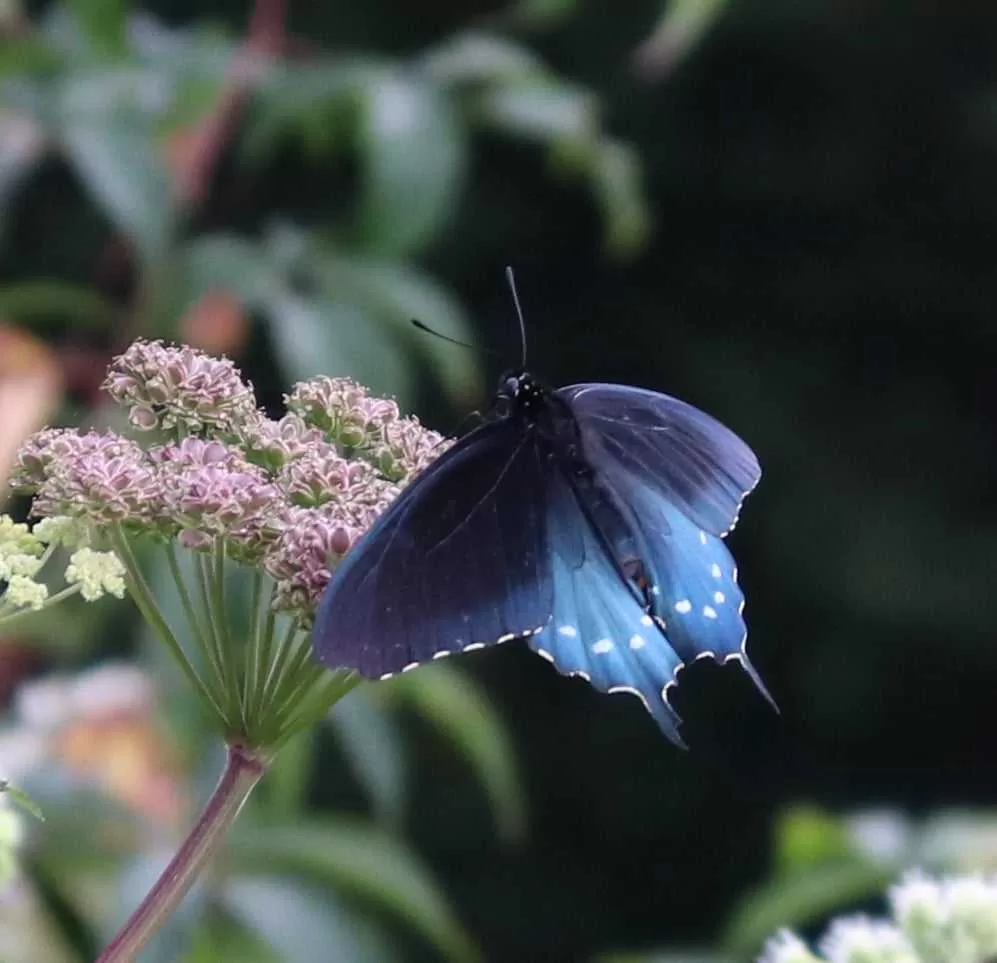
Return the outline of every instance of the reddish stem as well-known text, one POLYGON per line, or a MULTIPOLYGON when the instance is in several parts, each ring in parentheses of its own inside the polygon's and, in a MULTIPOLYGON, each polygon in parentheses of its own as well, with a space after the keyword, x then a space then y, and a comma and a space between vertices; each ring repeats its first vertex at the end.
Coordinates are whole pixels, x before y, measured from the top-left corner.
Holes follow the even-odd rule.
POLYGON ((132 963, 154 934, 173 913, 210 858, 214 855, 249 795, 266 771, 267 760, 250 752, 240 745, 229 746, 226 765, 215 789, 187 837, 153 887, 95 963, 132 963))

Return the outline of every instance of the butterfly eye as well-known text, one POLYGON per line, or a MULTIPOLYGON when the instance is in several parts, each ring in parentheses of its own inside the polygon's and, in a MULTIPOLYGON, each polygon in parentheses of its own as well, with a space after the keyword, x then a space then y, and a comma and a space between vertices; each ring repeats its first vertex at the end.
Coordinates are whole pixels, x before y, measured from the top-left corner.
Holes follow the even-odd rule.
POLYGON ((513 404, 511 396, 501 394, 496 397, 493 406, 493 413, 500 417, 508 417, 512 412, 513 404))

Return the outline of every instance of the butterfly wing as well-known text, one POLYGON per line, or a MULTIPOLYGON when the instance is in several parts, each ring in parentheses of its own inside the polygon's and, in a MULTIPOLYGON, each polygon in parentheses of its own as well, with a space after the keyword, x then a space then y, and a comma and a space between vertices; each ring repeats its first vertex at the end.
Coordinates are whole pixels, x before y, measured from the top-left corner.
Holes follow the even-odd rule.
POLYGON ((650 613, 683 663, 707 656, 719 661, 738 660, 769 702, 771 697, 747 658, 745 647, 747 631, 742 615, 744 598, 736 582, 737 568, 721 537, 733 527, 742 501, 761 476, 755 455, 734 433, 698 409, 670 397, 639 389, 612 385, 576 385, 562 391, 578 422, 585 458, 596 475, 600 489, 626 519, 642 570, 650 613))
POLYGON ((609 692, 627 691, 639 697, 667 736, 678 745, 683 745, 677 731, 681 719, 667 703, 666 692, 682 662, 657 623, 646 613, 637 596, 621 574, 607 543, 566 477, 556 468, 548 477, 548 542, 554 598, 553 617, 542 631, 528 640, 531 648, 553 663, 562 674, 582 676, 598 690, 609 692))
POLYGON ((413 481, 337 566, 319 606, 312 639, 318 659, 328 667, 349 667, 368 677, 381 678, 434 658, 528 634, 542 628, 552 611, 552 591, 546 554, 544 460, 536 433, 506 420, 487 424, 465 437, 413 481))
POLYGON ((555 394, 567 402, 579 424, 587 458, 594 461, 609 458, 630 474, 645 480, 667 502, 675 506, 698 527, 708 533, 723 536, 734 527, 742 501, 759 481, 761 470, 754 453, 738 436, 712 417, 686 403, 666 395, 628 386, 593 383, 564 387, 555 394))

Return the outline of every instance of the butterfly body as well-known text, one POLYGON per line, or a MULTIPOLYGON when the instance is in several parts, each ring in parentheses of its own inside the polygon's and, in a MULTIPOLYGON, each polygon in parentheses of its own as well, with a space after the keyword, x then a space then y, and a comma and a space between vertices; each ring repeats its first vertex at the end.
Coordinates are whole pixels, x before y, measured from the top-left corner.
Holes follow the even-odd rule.
POLYGON ((741 502, 761 473, 752 451, 723 425, 691 406, 666 395, 618 385, 586 384, 551 390, 522 370, 504 374, 486 422, 465 436, 411 483, 335 570, 319 608, 313 635, 318 660, 331 667, 349 667, 371 678, 382 678, 446 655, 520 638, 564 673, 581 676, 602 691, 627 691, 639 696, 667 736, 677 742, 678 716, 667 703, 667 691, 684 662, 705 656, 739 660, 761 688, 744 652, 743 598, 736 584, 736 568, 721 538, 734 526, 741 502))

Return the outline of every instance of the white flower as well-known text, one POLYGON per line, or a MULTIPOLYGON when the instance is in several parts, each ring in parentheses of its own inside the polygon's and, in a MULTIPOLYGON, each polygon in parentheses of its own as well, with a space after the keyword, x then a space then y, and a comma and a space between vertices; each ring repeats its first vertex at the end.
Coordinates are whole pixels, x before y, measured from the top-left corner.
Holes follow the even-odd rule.
POLYGON ((831 963, 921 963, 917 954, 905 935, 895 925, 861 916, 840 918, 834 921, 820 943, 820 949, 831 963))
POLYGON ((22 574, 15 574, 10 576, 2 601, 7 606, 15 608, 28 608, 36 610, 41 609, 48 596, 48 588, 43 584, 37 583, 27 576, 22 574))
POLYGON ((799 937, 787 930, 782 930, 766 944, 762 955, 756 963, 821 963, 818 957, 811 952, 799 937))
POLYGON ((33 529, 33 533, 40 542, 49 545, 62 545, 70 549, 74 549, 87 546, 90 540, 89 528, 82 520, 65 516, 51 516, 42 519, 36 523, 33 529))
POLYGON ((72 554, 65 573, 66 581, 70 584, 80 584, 81 594, 86 601, 94 601, 109 593, 119 598, 124 596, 126 587, 124 581, 125 569, 118 557, 112 552, 98 552, 88 548, 81 548, 72 554))

